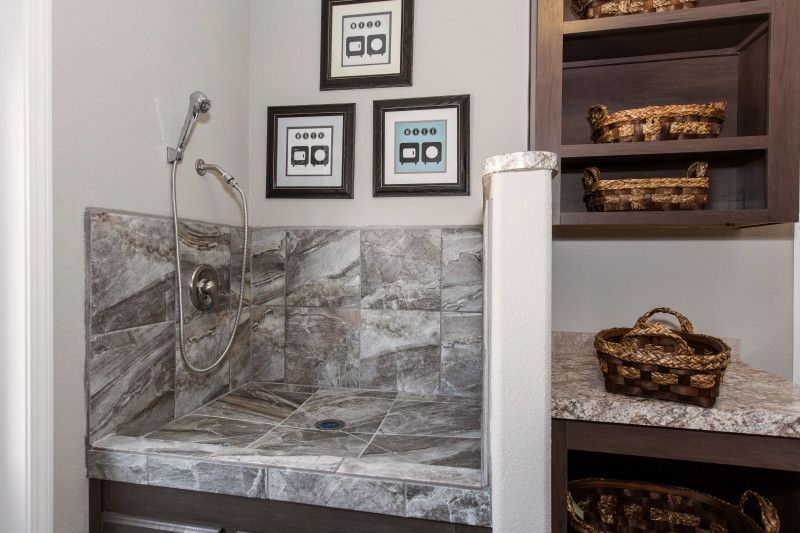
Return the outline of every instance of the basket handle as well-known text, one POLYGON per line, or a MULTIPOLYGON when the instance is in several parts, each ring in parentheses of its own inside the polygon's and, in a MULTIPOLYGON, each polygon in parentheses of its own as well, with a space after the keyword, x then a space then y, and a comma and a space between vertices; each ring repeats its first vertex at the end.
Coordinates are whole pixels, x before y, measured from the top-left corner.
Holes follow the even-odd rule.
POLYGON ((620 343, 632 349, 638 348, 634 337, 645 335, 653 336, 654 335, 670 337, 675 341, 675 353, 682 355, 691 355, 694 353, 692 349, 684 339, 677 333, 661 324, 648 322, 647 321, 651 316, 657 313, 665 313, 674 315, 679 321, 681 325, 681 331, 685 334, 690 334, 694 333, 693 326, 686 317, 668 308, 656 308, 641 316, 637 321, 634 327, 626 334, 621 338, 620 343))
POLYGON ((747 490, 742 496, 739 505, 739 509, 742 514, 746 514, 744 508, 745 504, 751 497, 756 499, 759 505, 761 513, 761 520, 764 527, 765 533, 780 533, 780 522, 778 514, 771 502, 757 493, 751 490, 747 490))
POLYGON ((596 167, 590 167, 584 169, 584 182, 587 187, 591 187, 595 182, 599 180, 600 176, 600 170, 596 167))
POLYGON ((596 104, 589 108, 588 113, 593 126, 599 123, 605 119, 609 116, 609 111, 607 106, 600 104, 596 104))
POLYGON ((634 329, 641 327, 645 327, 649 318, 658 313, 670 314, 676 317, 680 324, 682 332, 686 334, 694 334, 694 330, 690 321, 683 315, 671 309, 664 307, 656 308, 646 313, 637 319, 634 329))
POLYGON ((708 162, 697 161, 690 166, 687 172, 687 178, 695 177, 700 178, 706 177, 706 173, 708 168, 708 162))

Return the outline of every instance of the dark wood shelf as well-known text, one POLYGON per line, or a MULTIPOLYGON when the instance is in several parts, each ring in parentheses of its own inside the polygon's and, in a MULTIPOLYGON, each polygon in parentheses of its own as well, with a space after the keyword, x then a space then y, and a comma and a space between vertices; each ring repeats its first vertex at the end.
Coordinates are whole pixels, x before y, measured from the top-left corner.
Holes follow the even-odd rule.
POLYGON ((563 161, 568 160, 614 158, 645 158, 649 156, 655 156, 662 159, 664 155, 675 155, 692 154, 696 156, 718 154, 735 154, 745 151, 752 151, 767 150, 769 143, 769 136, 725 137, 706 139, 683 140, 669 141, 584 144, 568 144, 562 145, 560 154, 563 161))
POLYGON ((793 26, 800 17, 799 0, 703 0, 697 8, 578 21, 570 8, 571 0, 539 0, 531 15, 537 28, 532 93, 535 109, 531 119, 531 149, 556 152, 561 157, 561 176, 554 184, 554 225, 563 228, 577 227, 620 228, 636 226, 655 227, 730 226, 734 227, 798 221, 798 170, 800 166, 800 100, 794 95, 800 83, 800 35, 793 26), (693 161, 708 161, 711 181, 706 210, 695 211, 585 213, 581 170, 596 165, 607 178, 681 177, 693 161), (701 140, 591 144, 587 109, 601 102, 612 112, 649 106, 727 101, 727 115, 719 138, 701 140))
POLYGON ((705 23, 714 24, 730 19, 771 14, 774 7, 773 0, 754 0, 743 2, 704 7, 700 7, 666 12, 601 18, 597 19, 568 21, 564 23, 563 33, 567 39, 569 35, 608 32, 615 32, 623 30, 635 30, 679 24, 705 23))
POLYGON ((662 227, 712 226, 717 227, 727 226, 734 227, 761 225, 769 223, 769 212, 765 209, 744 209, 740 210, 721 210, 669 211, 591 212, 561 212, 561 224, 556 226, 590 227, 603 226, 611 228, 628 227, 632 225, 647 227, 657 226, 662 227))

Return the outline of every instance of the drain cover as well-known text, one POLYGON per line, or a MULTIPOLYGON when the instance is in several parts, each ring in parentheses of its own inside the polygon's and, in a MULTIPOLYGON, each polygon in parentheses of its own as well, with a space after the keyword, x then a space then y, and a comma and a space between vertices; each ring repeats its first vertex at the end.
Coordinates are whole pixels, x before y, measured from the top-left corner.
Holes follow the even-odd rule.
POLYGON ((315 428, 322 430, 337 430, 341 429, 345 426, 345 422, 341 420, 333 419, 327 419, 315 423, 315 428))

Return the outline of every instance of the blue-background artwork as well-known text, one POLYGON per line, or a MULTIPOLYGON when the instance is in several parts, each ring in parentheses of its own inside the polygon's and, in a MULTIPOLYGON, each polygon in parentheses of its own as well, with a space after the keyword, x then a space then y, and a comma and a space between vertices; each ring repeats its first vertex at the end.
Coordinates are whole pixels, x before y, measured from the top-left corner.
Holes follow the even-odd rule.
POLYGON ((446 171, 446 121, 399 122, 395 123, 395 152, 394 159, 395 173, 440 173, 446 171))

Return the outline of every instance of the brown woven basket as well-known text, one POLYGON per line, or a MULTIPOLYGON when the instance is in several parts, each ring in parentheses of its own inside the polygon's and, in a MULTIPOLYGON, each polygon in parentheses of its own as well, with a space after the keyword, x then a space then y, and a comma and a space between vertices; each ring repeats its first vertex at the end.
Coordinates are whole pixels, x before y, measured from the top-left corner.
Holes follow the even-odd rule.
POLYGON ((640 482, 594 479, 572 481, 568 484, 567 509, 571 526, 579 533, 651 533, 655 531, 693 533, 780 533, 780 521, 776 510, 769 500, 752 491, 746 491, 742 496, 738 507, 715 497, 688 489, 640 482), (762 526, 745 513, 745 505, 751 498, 755 499, 760 508, 762 526))
POLYGON ((686 177, 680 178, 616 179, 600 180, 600 172, 597 167, 584 168, 585 197, 588 211, 599 211, 603 212, 639 210, 702 210, 707 202, 707 190, 709 186, 709 178, 705 176, 709 163, 697 161, 689 167, 686 177))
POLYGON ((581 19, 588 19, 631 14, 668 11, 696 7, 696 0, 572 0, 573 9, 581 19))
POLYGON ((723 340, 710 336, 695 334, 692 325, 686 317, 668 308, 656 308, 640 317, 633 328, 616 328, 600 331, 595 337, 594 345, 604 378, 606 390, 611 393, 641 396, 684 402, 704 407, 712 407, 719 394, 719 388, 730 359, 730 348, 723 340), (677 331, 647 320, 655 313, 666 313, 674 315, 679 321, 682 330, 677 331))
POLYGON ((610 113, 607 107, 600 104, 592 106, 589 110, 589 119, 593 131, 592 138, 596 143, 651 141, 706 138, 717 137, 721 131, 722 123, 725 118, 726 102, 713 102, 708 104, 698 105, 681 105, 655 106, 610 113))

